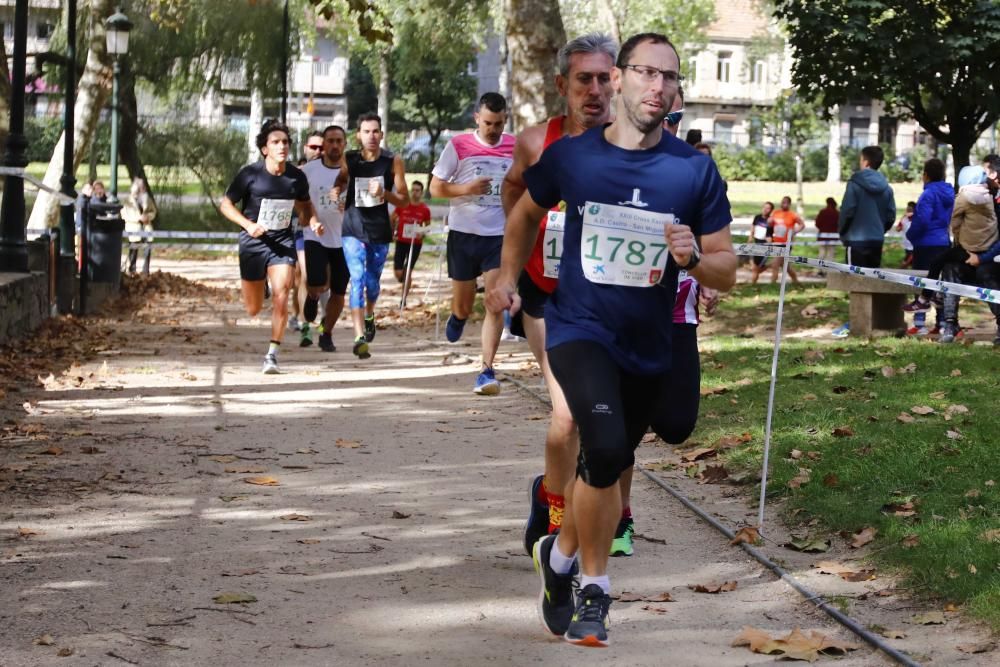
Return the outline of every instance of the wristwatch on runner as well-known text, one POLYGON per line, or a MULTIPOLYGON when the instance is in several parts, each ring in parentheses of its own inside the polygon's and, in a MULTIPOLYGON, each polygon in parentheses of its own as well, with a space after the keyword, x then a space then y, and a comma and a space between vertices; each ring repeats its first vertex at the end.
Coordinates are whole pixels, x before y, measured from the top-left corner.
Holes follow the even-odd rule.
POLYGON ((692 246, 692 252, 688 262, 685 266, 678 267, 682 270, 686 271, 690 271, 696 267, 700 263, 701 255, 697 245, 692 246))

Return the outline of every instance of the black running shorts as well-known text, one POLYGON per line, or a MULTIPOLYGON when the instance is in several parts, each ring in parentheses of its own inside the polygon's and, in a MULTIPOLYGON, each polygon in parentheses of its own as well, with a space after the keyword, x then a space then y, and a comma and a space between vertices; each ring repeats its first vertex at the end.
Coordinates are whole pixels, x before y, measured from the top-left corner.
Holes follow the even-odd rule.
POLYGON ((283 264, 295 266, 296 262, 296 254, 293 235, 290 228, 279 232, 269 232, 258 238, 254 238, 244 231, 240 232, 239 243, 239 254, 240 274, 242 279, 248 281, 261 281, 266 279, 268 266, 283 264))
POLYGON ((346 294, 347 286, 350 278, 344 253, 342 248, 329 248, 318 242, 306 239, 305 244, 306 272, 307 282, 308 287, 319 287, 328 286, 333 294, 342 295, 346 294))
POLYGON ((499 268, 503 240, 503 236, 482 236, 452 230, 448 232, 447 243, 448 276, 452 279, 458 281, 470 281, 491 270, 499 268))
MULTIPOLYGON (((403 272, 406 268, 411 246, 411 244, 403 241, 396 241, 393 262, 394 270, 403 272)), ((412 244, 412 263, 414 267, 421 251, 422 243, 412 244)))
MULTIPOLYGON (((548 349, 548 359, 554 375, 564 393, 571 413, 579 429, 580 445, 577 474, 586 484, 598 488, 606 488, 616 484, 621 473, 634 465, 634 451, 651 424, 658 423, 665 431, 665 435, 676 436, 697 418, 698 392, 697 345, 692 346, 695 353, 692 358, 690 341, 675 350, 683 352, 684 359, 668 372, 654 375, 639 375, 625 372, 615 362, 603 346, 592 341, 573 341, 548 349)), ((685 325, 677 325, 673 335, 694 339, 695 327, 690 325, 690 332, 678 332, 685 325)))
POLYGON ((550 295, 537 286, 526 271, 522 271, 518 281, 517 290, 521 298, 521 310, 530 317, 537 319, 544 319, 544 313, 545 305, 550 295))

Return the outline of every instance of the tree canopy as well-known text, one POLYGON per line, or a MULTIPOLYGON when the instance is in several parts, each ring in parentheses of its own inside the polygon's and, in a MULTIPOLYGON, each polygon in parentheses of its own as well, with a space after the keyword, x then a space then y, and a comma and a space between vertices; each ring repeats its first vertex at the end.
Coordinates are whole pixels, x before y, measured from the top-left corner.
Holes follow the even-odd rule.
POLYGON ((913 117, 931 136, 952 146, 956 169, 967 164, 976 139, 1000 118, 1000 1, 996 0, 924 0, 920 2, 897 0, 777 0, 775 15, 787 23, 794 60, 792 81, 800 90, 827 108, 859 98, 881 99, 896 114, 913 117))

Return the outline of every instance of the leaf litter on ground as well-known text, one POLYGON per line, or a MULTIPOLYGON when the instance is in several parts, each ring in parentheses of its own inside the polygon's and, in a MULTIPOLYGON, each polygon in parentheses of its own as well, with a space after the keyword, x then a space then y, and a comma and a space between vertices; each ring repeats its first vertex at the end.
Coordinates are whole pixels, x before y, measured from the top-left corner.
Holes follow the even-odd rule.
POLYGON ((806 633, 796 628, 784 637, 773 637, 764 630, 748 626, 732 641, 732 646, 748 646, 752 652, 764 654, 780 654, 783 658, 813 662, 819 659, 820 655, 842 655, 850 651, 861 647, 852 643, 838 640, 824 633, 813 630, 806 633))

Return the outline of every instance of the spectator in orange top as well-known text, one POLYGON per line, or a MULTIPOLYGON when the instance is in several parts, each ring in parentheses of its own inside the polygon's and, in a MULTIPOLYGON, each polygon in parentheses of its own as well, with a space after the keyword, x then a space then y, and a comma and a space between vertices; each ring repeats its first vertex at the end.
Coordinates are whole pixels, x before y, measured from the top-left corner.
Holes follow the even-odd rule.
MULTIPOLYGON (((827 206, 819 211, 815 219, 815 224, 818 234, 819 260, 833 261, 836 247, 840 245, 838 229, 839 213, 836 200, 829 196, 826 200, 827 206)), ((825 271, 820 270, 819 275, 825 275, 825 271)))
MULTIPOLYGON (((805 225, 801 217, 795 212, 790 210, 791 198, 787 196, 782 198, 780 208, 772 213, 768 222, 772 229, 772 244, 789 245, 794 236, 804 229, 805 225)), ((784 261, 784 257, 776 257, 772 267, 771 283, 776 282, 784 261)), ((796 272, 789 263, 788 274, 797 286, 799 282, 796 272)))

